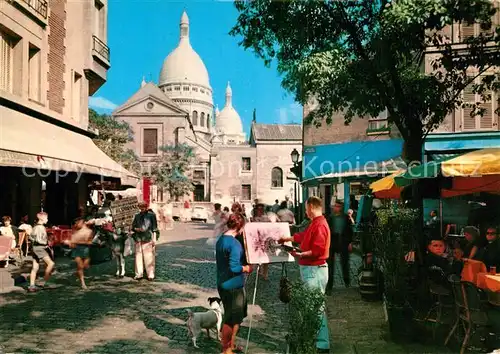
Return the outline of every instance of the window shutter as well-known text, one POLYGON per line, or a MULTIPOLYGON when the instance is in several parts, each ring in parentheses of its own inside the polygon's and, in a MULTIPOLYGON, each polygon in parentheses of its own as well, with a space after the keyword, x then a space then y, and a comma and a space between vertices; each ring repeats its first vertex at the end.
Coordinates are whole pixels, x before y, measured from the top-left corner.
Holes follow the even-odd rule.
POLYGON ((487 102, 480 104, 480 108, 485 110, 483 114, 480 118, 480 129, 492 129, 493 127, 493 103, 490 101, 491 102, 487 102))
POLYGON ((12 54, 12 42, 8 36, 4 33, 0 31, 0 89, 11 92, 12 90, 12 75, 13 67, 12 54))
POLYGON ((475 33, 475 24, 472 24, 462 23, 460 26, 461 41, 471 37, 474 37, 475 33))
POLYGON ((471 116, 473 109, 469 107, 466 107, 462 109, 463 115, 463 130, 474 130, 476 127, 476 118, 475 116, 471 116))

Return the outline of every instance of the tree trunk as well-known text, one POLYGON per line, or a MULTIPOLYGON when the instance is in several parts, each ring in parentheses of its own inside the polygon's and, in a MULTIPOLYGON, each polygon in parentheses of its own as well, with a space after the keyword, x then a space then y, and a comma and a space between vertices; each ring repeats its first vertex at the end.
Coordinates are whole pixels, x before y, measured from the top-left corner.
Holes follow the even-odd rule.
MULTIPOLYGON (((425 250, 427 241, 424 234, 423 225, 423 197, 421 180, 416 180, 412 187, 411 207, 417 209, 419 213, 415 227, 417 228, 419 237, 416 241, 416 251, 419 264, 422 264, 423 258, 423 250, 425 250)), ((403 157, 407 164, 411 164, 422 163, 423 159, 423 140, 422 136, 416 136, 417 134, 409 136, 411 138, 404 142, 403 151, 403 157)))

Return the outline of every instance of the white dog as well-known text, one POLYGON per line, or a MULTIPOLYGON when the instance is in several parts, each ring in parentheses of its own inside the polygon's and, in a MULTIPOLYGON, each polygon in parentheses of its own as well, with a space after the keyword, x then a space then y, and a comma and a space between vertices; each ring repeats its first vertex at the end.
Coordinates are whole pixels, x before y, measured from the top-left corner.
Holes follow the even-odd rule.
POLYGON ((200 312, 194 313, 189 309, 187 310, 188 314, 187 326, 188 328, 189 334, 192 338, 193 345, 195 348, 199 348, 197 344, 197 338, 203 329, 206 329, 208 338, 210 338, 210 329, 216 328, 217 332, 218 339, 220 340, 221 335, 220 333, 222 325, 222 316, 221 299, 217 297, 209 297, 208 300, 211 309, 205 312, 200 312))

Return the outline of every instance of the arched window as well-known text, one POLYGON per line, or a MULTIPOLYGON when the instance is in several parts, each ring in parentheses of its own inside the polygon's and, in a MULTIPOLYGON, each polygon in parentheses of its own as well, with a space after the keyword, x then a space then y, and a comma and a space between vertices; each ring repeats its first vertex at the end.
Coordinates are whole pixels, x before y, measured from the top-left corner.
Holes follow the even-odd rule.
POLYGON ((203 128, 205 125, 205 114, 203 111, 201 114, 200 120, 200 124, 203 128))
POLYGON ((192 113, 193 119, 192 124, 194 125, 198 125, 198 113, 197 111, 193 111, 193 115, 192 113))
POLYGON ((210 127, 210 114, 207 114, 206 125, 209 129, 210 127))
POLYGON ((272 187, 278 187, 276 188, 283 187, 283 173, 282 169, 278 167, 274 167, 272 170, 272 187))

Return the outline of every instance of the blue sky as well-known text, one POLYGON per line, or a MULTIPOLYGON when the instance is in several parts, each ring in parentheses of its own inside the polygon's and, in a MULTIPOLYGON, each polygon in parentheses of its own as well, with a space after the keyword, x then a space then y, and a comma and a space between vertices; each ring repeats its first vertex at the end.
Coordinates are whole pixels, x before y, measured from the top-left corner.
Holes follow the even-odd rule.
POLYGON ((257 108, 257 121, 263 123, 300 123, 302 115, 302 107, 294 102, 293 96, 285 91, 280 84, 280 78, 275 68, 265 68, 263 61, 255 56, 253 52, 245 50, 238 46, 239 39, 227 35, 229 31, 236 22, 237 14, 232 1, 189 1, 153 0, 149 1, 117 0, 110 0, 108 18, 108 42, 111 52, 111 68, 108 73, 108 82, 91 98, 90 105, 100 112, 107 113, 125 101, 138 90, 143 76, 157 83, 160 70, 164 59, 177 45, 179 38, 179 24, 183 9, 187 11, 190 22, 190 39, 193 47, 204 61, 210 76, 210 82, 214 92, 214 104, 218 104, 221 110, 224 105, 224 95, 227 81, 231 82, 233 93, 233 104, 241 116, 245 130, 248 135, 253 109, 257 108))

